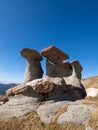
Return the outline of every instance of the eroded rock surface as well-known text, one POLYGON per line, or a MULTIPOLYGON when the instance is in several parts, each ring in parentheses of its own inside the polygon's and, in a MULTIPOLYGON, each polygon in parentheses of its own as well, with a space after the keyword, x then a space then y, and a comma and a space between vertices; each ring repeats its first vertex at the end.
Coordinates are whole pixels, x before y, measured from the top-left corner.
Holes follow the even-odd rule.
POLYGON ((66 124, 68 122, 78 124, 84 124, 84 125, 89 123, 89 119, 91 115, 94 110, 95 109, 93 105, 87 105, 83 104, 77 105, 72 104, 74 105, 69 105, 66 112, 62 113, 59 117, 57 121, 57 124, 66 124))
POLYGON ((38 102, 38 98, 31 97, 22 95, 16 95, 13 97, 9 97, 9 101, 4 104, 0 105, 0 119, 4 119, 14 117, 18 117, 26 115, 32 111, 37 109, 38 105, 37 100, 38 102))
POLYGON ((25 48, 20 51, 20 52, 23 57, 27 60, 27 64, 25 74, 24 83, 26 83, 35 79, 42 78, 43 74, 43 72, 40 62, 43 58, 42 57, 36 50, 27 48, 25 48))

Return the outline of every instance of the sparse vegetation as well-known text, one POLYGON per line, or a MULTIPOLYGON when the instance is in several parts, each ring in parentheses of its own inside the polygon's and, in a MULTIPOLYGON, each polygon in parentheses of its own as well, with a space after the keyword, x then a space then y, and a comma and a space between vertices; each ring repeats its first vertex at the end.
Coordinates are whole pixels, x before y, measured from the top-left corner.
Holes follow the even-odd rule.
POLYGON ((93 111, 90 121, 90 125, 94 130, 98 130, 98 108, 94 113, 93 111))
POLYGON ((5 121, 0 121, 0 130, 84 130, 85 126, 79 125, 74 124, 70 123, 63 125, 60 126, 54 123, 52 123, 49 125, 45 125, 40 121, 39 117, 38 117, 36 112, 33 112, 23 118, 21 118, 19 119, 14 117, 14 118, 3 120, 5 121))
POLYGON ((83 101, 82 99, 83 103, 96 105, 98 108, 98 96, 96 97, 86 97, 83 101))
MULTIPOLYGON (((41 121, 36 112, 32 112, 24 117, 20 118, 18 118, 14 117, 10 119, 0 120, 0 130, 85 130, 86 126, 82 125, 75 124, 71 123, 68 123, 64 125, 58 125, 55 123, 57 119, 60 114, 67 110, 67 107, 63 106, 65 107, 59 109, 59 110, 53 119, 51 123, 52 124, 46 125, 44 125, 41 121)), ((89 125, 88 123, 87 127, 90 127, 94 129, 94 130, 98 130, 98 109, 97 110, 93 112, 89 121, 89 125)), ((81 100, 81 102, 87 104, 94 105, 98 108, 98 97, 86 97, 85 99, 81 100)), ((97 84, 95 87, 97 87, 98 88, 97 84)), ((97 81, 96 79, 96 83, 98 83, 97 81)), ((85 87, 87 88, 90 86, 85 87)))

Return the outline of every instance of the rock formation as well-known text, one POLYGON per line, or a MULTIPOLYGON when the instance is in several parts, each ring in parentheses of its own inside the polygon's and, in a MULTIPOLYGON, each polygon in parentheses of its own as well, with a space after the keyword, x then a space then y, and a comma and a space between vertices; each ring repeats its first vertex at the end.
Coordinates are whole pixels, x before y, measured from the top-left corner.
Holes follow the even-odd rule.
POLYGON ((68 55, 57 48, 53 46, 49 46, 51 47, 46 48, 41 51, 41 53, 45 58, 46 56, 46 75, 49 77, 54 77, 52 78, 57 77, 64 78, 65 81, 67 85, 72 85, 70 86, 76 87, 81 89, 85 89, 83 87, 83 85, 81 85, 81 75, 82 67, 79 62, 78 60, 73 61, 70 63, 66 61, 66 62, 63 61, 69 58, 69 56, 68 55))
POLYGON ((21 84, 11 88, 6 91, 6 96, 4 97, 0 97, 0 119, 3 119, 15 117, 20 117, 24 116, 33 111, 37 113, 38 116, 44 124, 55 123, 59 125, 65 125, 63 124, 70 122, 68 123, 82 124, 88 126, 89 120, 92 114, 92 112, 96 110, 96 106, 92 105, 87 105, 81 101, 78 100, 81 99, 85 98, 86 94, 85 88, 81 82, 81 75, 82 67, 79 62, 78 60, 72 61, 73 62, 63 61, 68 59, 69 57, 68 55, 57 48, 53 46, 49 46, 51 47, 46 48, 41 51, 42 56, 36 50, 25 48, 21 50, 21 54, 27 61, 27 65, 26 69, 24 82, 21 84), (40 62, 43 58, 41 57, 44 56, 46 59, 46 75, 43 79, 42 77, 43 73, 40 62))
POLYGON ((69 57, 68 55, 57 48, 53 46, 49 46, 51 47, 46 48, 41 51, 41 53, 45 58, 46 56, 47 61, 46 59, 46 75, 50 77, 59 77, 63 78, 61 77, 67 77, 65 78, 72 76, 73 72, 74 70, 76 74, 76 76, 80 81, 81 79, 81 75, 82 67, 79 62, 80 61, 76 60, 70 63, 68 62, 64 62, 65 59, 66 61, 69 57))
POLYGON ((69 58, 69 56, 63 52, 61 51, 57 48, 53 46, 50 46, 50 47, 43 49, 41 52, 42 55, 47 58, 46 63, 46 75, 50 77, 62 77, 71 75, 71 70, 72 68, 70 64, 69 65, 67 61, 67 63, 63 63, 63 61, 69 58))
POLYGON ((84 98, 86 95, 85 89, 81 83, 81 75, 82 67, 79 62, 78 60, 73 61, 70 63, 66 61, 66 62, 63 61, 69 58, 69 56, 68 55, 57 48, 53 46, 49 46, 51 47, 46 48, 41 51, 41 54, 47 59, 46 62, 46 77, 42 78, 43 72, 42 67, 41 69, 40 61, 43 59, 41 55, 36 51, 32 49, 25 48, 21 50, 21 55, 25 58, 27 59, 27 66, 26 70, 24 83, 8 90, 7 89, 6 94, 7 96, 14 95, 22 94, 35 97, 39 95, 42 95, 43 99, 46 100, 73 100, 73 101, 75 100, 84 98))
POLYGON ((24 83, 26 83, 35 79, 42 78, 43 74, 43 71, 41 67, 40 61, 43 59, 41 55, 35 50, 27 48, 25 48, 20 51, 20 52, 23 57, 27 60, 27 65, 25 73, 24 83))

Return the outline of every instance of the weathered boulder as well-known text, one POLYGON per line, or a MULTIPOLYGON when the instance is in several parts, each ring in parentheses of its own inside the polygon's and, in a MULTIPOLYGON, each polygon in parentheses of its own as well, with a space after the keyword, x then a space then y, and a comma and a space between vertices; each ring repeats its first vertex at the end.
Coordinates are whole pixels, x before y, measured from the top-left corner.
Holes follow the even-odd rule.
POLYGON ((45 102, 47 103, 40 105, 38 109, 37 108, 37 113, 41 120, 44 124, 56 123, 60 125, 62 125, 70 123, 85 125, 88 125, 90 118, 92 114, 92 111, 93 113, 96 109, 96 106, 87 104, 84 104, 78 100, 78 101, 73 102, 67 101, 50 102, 45 102))
POLYGON ((7 90, 6 93, 7 96, 11 96, 23 94, 23 95, 28 96, 35 97, 39 99, 39 100, 43 100, 43 96, 39 94, 38 94, 34 91, 32 87, 24 84, 22 84, 17 86, 16 86, 7 90))
POLYGON ((89 123, 89 119, 91 115, 95 108, 96 111, 96 108, 92 105, 80 104, 76 105, 72 104, 74 105, 69 105, 67 109, 67 111, 66 111, 60 115, 57 121, 57 124, 64 124, 69 123, 82 124, 87 125, 89 123))
POLYGON ((15 117, 21 117, 28 114, 29 113, 36 110, 39 105, 37 101, 38 101, 38 98, 29 96, 24 96, 26 95, 18 94, 20 95, 10 96, 8 99, 9 101, 1 105, 0 106, 0 119, 3 119, 15 117))
POLYGON ((26 83, 35 79, 42 78, 43 72, 40 62, 43 58, 42 57, 36 50, 27 48, 25 48, 20 51, 20 52, 23 57, 27 60, 27 65, 25 73, 24 83, 26 83))
POLYGON ((52 81, 46 78, 42 78, 40 79, 36 79, 32 81, 27 83, 26 85, 32 87, 35 92, 38 93, 47 93, 53 90, 53 82, 50 82, 52 81))
POLYGON ((7 96, 12 96, 20 94, 29 94, 32 88, 29 86, 28 87, 24 85, 20 85, 16 86, 7 90, 6 93, 7 96))
POLYGON ((55 102, 53 103, 47 103, 40 106, 39 107, 37 110, 37 113, 41 120, 44 124, 50 124, 52 121, 55 115, 56 115, 60 108, 64 109, 65 107, 65 111, 67 107, 67 103, 61 102, 55 102))

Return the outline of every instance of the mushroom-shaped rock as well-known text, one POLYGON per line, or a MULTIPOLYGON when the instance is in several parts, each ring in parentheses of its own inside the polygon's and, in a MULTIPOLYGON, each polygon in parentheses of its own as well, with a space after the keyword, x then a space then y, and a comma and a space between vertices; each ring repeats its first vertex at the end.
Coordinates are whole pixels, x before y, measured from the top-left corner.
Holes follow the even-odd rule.
POLYGON ((78 60, 75 60, 71 62, 71 65, 73 65, 75 69, 76 74, 79 79, 81 79, 81 75, 82 67, 78 60))
POLYGON ((65 53, 63 52, 59 49, 54 46, 50 46, 50 47, 43 49, 41 52, 42 55, 47 58, 46 65, 46 75, 52 77, 61 77, 61 78, 65 76, 67 76, 71 74, 70 71, 71 73, 70 68, 71 66, 68 62, 64 63, 63 64, 64 60, 65 60, 69 58, 69 56, 65 53))
POLYGON ((65 53, 63 52, 59 49, 54 46, 49 46, 49 47, 42 50, 41 53, 44 57, 45 57, 50 61, 56 64, 61 63, 65 60, 69 58, 69 56, 65 53))
POLYGON ((53 90, 53 84, 49 79, 45 78, 40 78, 42 79, 36 79, 32 81, 27 83, 26 85, 29 86, 31 86, 36 93, 47 93, 53 90))
POLYGON ((42 78, 43 72, 40 62, 43 58, 42 57, 36 50, 27 48, 25 48, 20 51, 20 52, 23 57, 27 60, 27 65, 25 73, 24 83, 26 83, 35 79, 42 78))

